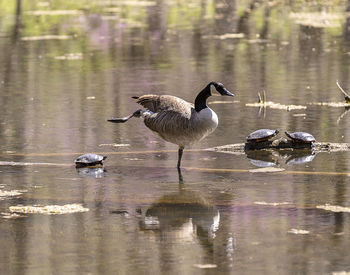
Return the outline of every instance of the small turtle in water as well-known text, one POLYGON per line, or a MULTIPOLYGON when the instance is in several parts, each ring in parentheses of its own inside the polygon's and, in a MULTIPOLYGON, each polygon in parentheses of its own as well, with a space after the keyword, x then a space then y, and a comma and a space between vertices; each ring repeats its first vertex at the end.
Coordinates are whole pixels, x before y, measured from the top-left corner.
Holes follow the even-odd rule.
POLYGON ((279 133, 279 131, 278 129, 274 130, 270 129, 259 129, 249 134, 247 138, 247 142, 252 143, 262 142, 267 141, 271 138, 275 136, 279 133))
POLYGON ((106 156, 102 156, 95 154, 88 153, 80 156, 75 160, 76 167, 81 167, 92 166, 103 165, 103 161, 108 157, 106 156))
POLYGON ((286 136, 292 140, 294 142, 299 143, 312 144, 314 141, 315 143, 315 139, 311 134, 304 132, 294 132, 292 133, 285 131, 286 136))

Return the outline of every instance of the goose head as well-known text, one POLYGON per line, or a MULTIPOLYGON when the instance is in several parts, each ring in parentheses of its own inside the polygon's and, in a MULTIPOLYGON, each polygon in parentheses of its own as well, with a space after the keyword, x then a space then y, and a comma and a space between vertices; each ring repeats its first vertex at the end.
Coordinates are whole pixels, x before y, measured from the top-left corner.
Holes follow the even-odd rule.
POLYGON ((223 96, 234 96, 234 94, 230 92, 226 89, 222 83, 218 82, 210 82, 208 86, 213 85, 218 92, 223 96))
POLYGON ((208 98, 212 95, 211 92, 211 86, 214 86, 217 92, 218 92, 223 96, 234 96, 234 94, 230 92, 226 89, 222 83, 216 82, 210 82, 197 96, 195 100, 195 109, 198 113, 199 112, 204 109, 207 108, 207 103, 206 105, 207 98, 208 98))

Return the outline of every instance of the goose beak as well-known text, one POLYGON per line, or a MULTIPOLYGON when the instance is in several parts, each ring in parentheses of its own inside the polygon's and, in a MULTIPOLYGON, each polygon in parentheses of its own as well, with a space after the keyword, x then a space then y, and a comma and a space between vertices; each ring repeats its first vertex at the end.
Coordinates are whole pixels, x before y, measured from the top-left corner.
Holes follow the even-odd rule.
POLYGON ((224 96, 236 96, 234 94, 230 92, 225 88, 223 88, 220 92, 221 95, 224 96))

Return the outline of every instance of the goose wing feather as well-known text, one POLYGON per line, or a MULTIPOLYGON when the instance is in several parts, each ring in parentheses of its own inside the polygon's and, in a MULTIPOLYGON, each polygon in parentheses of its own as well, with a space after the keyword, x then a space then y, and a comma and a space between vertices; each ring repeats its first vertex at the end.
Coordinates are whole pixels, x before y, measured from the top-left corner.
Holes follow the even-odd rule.
POLYGON ((153 113, 157 113, 163 111, 170 111, 177 112, 181 114, 185 114, 190 115, 191 113, 191 108, 194 105, 184 100, 174 96, 166 95, 157 95, 147 94, 149 95, 145 95, 138 97, 136 102, 141 105, 145 108, 153 112, 153 113))

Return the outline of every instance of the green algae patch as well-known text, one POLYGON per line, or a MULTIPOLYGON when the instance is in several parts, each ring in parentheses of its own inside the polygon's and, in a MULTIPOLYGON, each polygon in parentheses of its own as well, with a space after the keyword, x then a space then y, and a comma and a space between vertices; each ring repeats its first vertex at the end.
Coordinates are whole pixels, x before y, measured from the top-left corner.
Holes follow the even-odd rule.
POLYGON ((30 214, 40 214, 53 215, 68 214, 82 212, 86 212, 90 210, 88 208, 84 208, 81 204, 67 204, 65 205, 58 205, 36 206, 30 206, 32 205, 24 206, 25 205, 10 206, 9 209, 11 213, 30 214))

